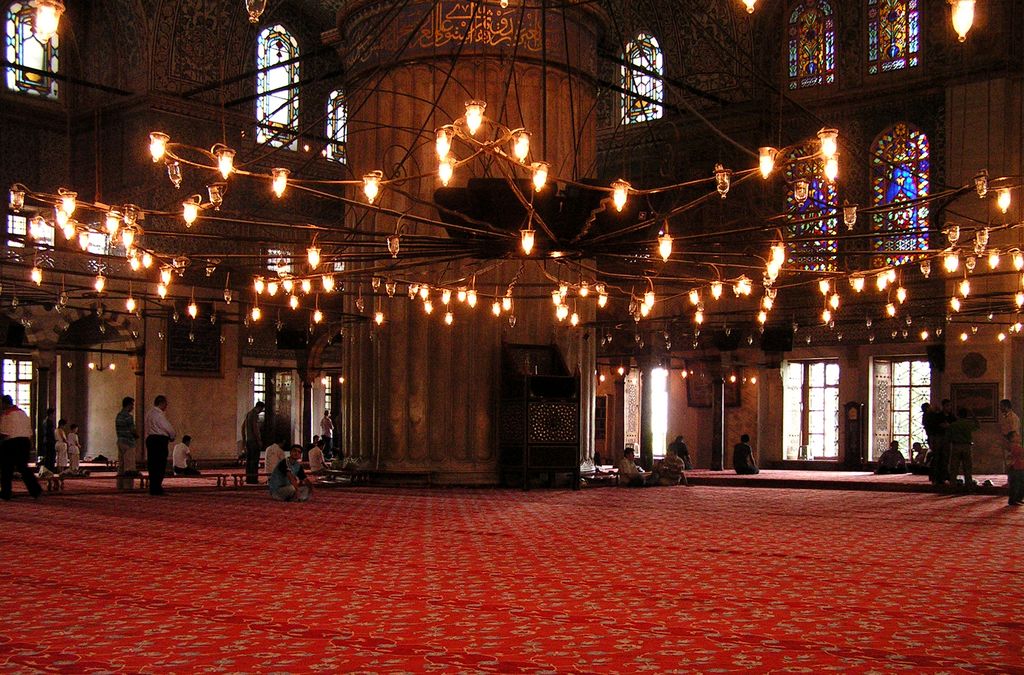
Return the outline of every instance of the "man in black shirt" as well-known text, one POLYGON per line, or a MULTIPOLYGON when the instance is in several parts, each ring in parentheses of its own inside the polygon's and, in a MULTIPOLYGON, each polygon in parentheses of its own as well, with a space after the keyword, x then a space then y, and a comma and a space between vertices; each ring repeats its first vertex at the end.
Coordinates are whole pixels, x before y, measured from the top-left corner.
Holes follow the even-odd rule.
POLYGON ((736 473, 740 475, 754 475, 759 473, 749 442, 750 439, 748 434, 743 434, 740 439, 740 443, 734 445, 733 464, 736 473))

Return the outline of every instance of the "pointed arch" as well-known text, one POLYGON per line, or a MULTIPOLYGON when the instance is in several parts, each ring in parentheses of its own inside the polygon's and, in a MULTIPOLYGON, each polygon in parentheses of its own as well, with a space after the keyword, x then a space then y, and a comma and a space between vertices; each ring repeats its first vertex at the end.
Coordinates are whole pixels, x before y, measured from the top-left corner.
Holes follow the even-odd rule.
POLYGON ((258 142, 296 150, 299 116, 299 84, 300 65, 298 61, 300 53, 298 42, 284 27, 278 24, 266 28, 259 33, 257 40, 257 85, 256 114, 257 122, 256 137, 258 142))
POLYGON ((825 0, 800 0, 791 5, 788 30, 788 64, 789 86, 791 90, 835 83, 836 45, 834 15, 830 4, 825 0))
MULTIPOLYGON (((912 124, 900 122, 882 132, 873 142, 871 150, 871 189, 873 206, 882 206, 914 201, 928 196, 930 189, 930 147, 927 135, 912 124)), ((872 240, 873 248, 885 265, 899 265, 912 257, 903 253, 928 249, 929 210, 927 204, 917 204, 901 208, 888 209, 872 216, 872 230, 880 235, 872 240)))
POLYGON ((324 150, 324 156, 328 159, 344 164, 346 160, 347 128, 348 119, 346 98, 343 91, 339 89, 331 92, 328 98, 326 117, 326 136, 328 141, 324 150))
POLYGON ((920 42, 919 35, 919 0, 867 0, 868 10, 868 67, 870 75, 918 66, 919 61, 920 42))
POLYGON ((35 10, 31 2, 25 1, 13 2, 8 6, 5 24, 5 58, 9 64, 6 69, 6 82, 8 90, 40 96, 49 99, 58 99, 58 81, 47 74, 57 74, 59 66, 58 50, 59 44, 59 34, 55 34, 46 42, 40 41, 35 35, 33 29, 35 10), (23 70, 30 67, 33 71, 23 70))
POLYGON ((784 154, 786 176, 788 188, 786 197, 790 238, 796 238, 789 244, 790 258, 789 265, 809 271, 827 271, 836 269, 836 258, 838 251, 836 236, 838 225, 838 196, 835 183, 827 181, 824 175, 824 162, 820 156, 818 141, 812 141, 790 149, 784 154), (797 198, 795 184, 799 181, 807 181, 807 198, 802 200, 797 198))
POLYGON ((663 53, 656 38, 648 33, 641 32, 625 46, 620 73, 622 88, 627 92, 622 95, 622 123, 627 124, 650 121, 661 118, 663 114, 664 88, 664 70, 663 53))

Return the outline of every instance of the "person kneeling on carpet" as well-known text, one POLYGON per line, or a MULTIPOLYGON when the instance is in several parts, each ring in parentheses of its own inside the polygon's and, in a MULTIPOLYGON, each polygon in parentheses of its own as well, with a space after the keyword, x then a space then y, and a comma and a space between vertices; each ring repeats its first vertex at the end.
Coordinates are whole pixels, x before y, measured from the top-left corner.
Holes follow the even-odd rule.
POLYGON ((173 472, 175 476, 200 476, 201 474, 196 468, 196 464, 191 454, 190 447, 192 439, 190 435, 185 435, 180 442, 174 447, 172 455, 172 462, 173 472))
POLYGON ((875 473, 880 475, 883 474, 903 474, 907 472, 907 468, 905 459, 899 449, 899 441, 893 440, 890 444, 888 449, 881 455, 878 461, 878 467, 875 473))
POLYGON ((671 443, 667 448, 665 457, 656 464, 654 470, 657 485, 661 486, 688 485, 684 472, 685 462, 677 453, 676 449, 671 443))
POLYGON ((270 474, 268 483, 271 495, 275 500, 306 502, 312 497, 312 483, 303 470, 301 461, 303 449, 301 445, 295 443, 290 449, 288 457, 279 461, 270 474))
POLYGON ((634 454, 634 450, 631 446, 624 449, 623 457, 618 464, 618 468, 620 485, 632 487, 642 487, 657 485, 657 477, 651 472, 647 472, 643 470, 635 463, 634 454))
POLYGON ((752 449, 749 443, 750 438, 748 434, 741 434, 740 443, 734 445, 733 460, 733 466, 736 474, 743 475, 755 475, 759 473, 759 469, 756 464, 752 449))

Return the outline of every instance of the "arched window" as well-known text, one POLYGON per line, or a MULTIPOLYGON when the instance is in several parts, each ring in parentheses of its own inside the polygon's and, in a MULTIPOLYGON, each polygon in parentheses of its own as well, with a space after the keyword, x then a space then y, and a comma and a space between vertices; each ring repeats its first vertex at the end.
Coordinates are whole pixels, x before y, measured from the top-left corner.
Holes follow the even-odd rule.
POLYGON ((794 5, 789 18, 789 31, 788 54, 790 89, 795 89, 833 83, 835 78, 835 28, 832 8, 826 0, 801 0, 794 5))
MULTIPOLYGON (((871 157, 872 204, 878 206, 910 202, 929 195, 929 142, 926 135, 917 128, 905 123, 898 123, 881 134, 873 143, 871 157)), ((886 265, 895 265, 907 261, 910 256, 899 253, 928 249, 928 204, 918 204, 902 208, 891 209, 873 216, 873 231, 884 235, 873 239, 873 248, 886 265)))
POLYGON ((626 45, 621 72, 622 88, 628 92, 622 95, 622 119, 624 124, 643 122, 661 118, 662 114, 664 68, 662 51, 655 37, 642 32, 626 45))
POLYGON ((347 123, 347 103, 342 90, 335 90, 330 93, 327 106, 326 127, 327 144, 324 150, 324 157, 342 163, 346 163, 347 123))
POLYGON ((790 236, 797 239, 788 246, 790 253, 790 264, 802 269, 813 271, 835 270, 837 243, 834 237, 837 231, 838 196, 835 184, 826 180, 824 176, 824 163, 819 154, 819 142, 813 141, 792 149, 785 154, 786 177, 789 188, 787 194, 787 206, 790 236), (807 197, 800 200, 799 188, 801 181, 806 183, 807 197))
POLYGON ((29 1, 11 3, 7 11, 5 35, 5 58, 9 65, 6 70, 7 89, 42 96, 49 99, 56 99, 58 94, 58 84, 56 80, 45 73, 58 73, 58 49, 59 37, 56 33, 45 43, 36 38, 33 31, 35 9, 29 1), (23 68, 32 68, 32 72, 23 68))
POLYGON ((868 53, 869 73, 874 74, 917 66, 919 62, 919 21, 918 0, 868 0, 868 53))
POLYGON ((296 149, 299 111, 299 49, 297 41, 281 25, 274 25, 263 30, 258 36, 257 51, 257 104, 256 108, 257 126, 257 142, 296 149))

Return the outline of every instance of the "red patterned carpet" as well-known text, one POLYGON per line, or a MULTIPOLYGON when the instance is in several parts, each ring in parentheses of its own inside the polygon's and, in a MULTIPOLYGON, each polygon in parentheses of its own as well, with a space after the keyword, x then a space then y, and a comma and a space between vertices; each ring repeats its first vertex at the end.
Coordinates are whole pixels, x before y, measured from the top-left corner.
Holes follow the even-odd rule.
POLYGON ((552 491, 322 489, 308 505, 273 503, 262 490, 188 491, 157 499, 138 494, 68 494, 0 503, 3 578, 0 596, 0 672, 62 671, 67 672, 313 671, 658 672, 1024 672, 1024 509, 1006 507, 1005 497, 710 487, 552 491))

